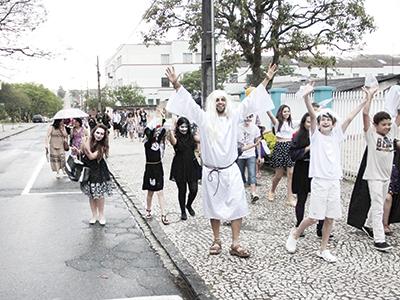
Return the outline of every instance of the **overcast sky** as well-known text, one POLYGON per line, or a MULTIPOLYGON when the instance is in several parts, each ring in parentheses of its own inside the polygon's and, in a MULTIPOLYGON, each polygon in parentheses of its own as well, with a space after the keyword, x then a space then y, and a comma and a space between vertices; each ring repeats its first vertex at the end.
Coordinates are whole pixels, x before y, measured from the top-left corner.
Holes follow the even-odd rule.
MULTIPOLYGON (((102 0, 42 0, 48 12, 48 19, 40 28, 29 36, 29 43, 38 47, 52 51, 55 55, 51 60, 41 59, 5 60, 0 57, 0 80, 8 82, 33 82, 42 83, 47 87, 54 90, 61 86, 65 89, 77 88, 83 89, 96 87, 96 56, 100 56, 100 71, 104 74, 104 62, 111 57, 121 43, 141 43, 139 31, 144 24, 140 22, 142 15, 151 4, 152 0, 116 0, 112 1, 102 0)), ((397 33, 400 4, 400 0, 366 0, 366 8, 368 13, 374 17, 378 30, 365 38, 367 44, 362 53, 400 55, 400 40, 397 33)))

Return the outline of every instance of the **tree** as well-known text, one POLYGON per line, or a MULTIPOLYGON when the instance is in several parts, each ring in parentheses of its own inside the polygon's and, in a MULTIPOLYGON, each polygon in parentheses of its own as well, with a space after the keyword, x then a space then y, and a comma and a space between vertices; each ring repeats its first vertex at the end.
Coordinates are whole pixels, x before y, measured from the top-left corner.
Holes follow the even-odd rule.
POLYGON ((46 11, 40 0, 0 0, 0 54, 2 55, 9 56, 19 54, 32 57, 37 56, 45 56, 49 54, 39 49, 33 49, 28 45, 24 44, 21 39, 26 33, 34 31, 38 26, 46 20, 46 11))
POLYGON ((134 85, 128 85, 124 86, 121 86, 111 89, 109 87, 103 95, 106 95, 107 99, 115 104, 119 101, 120 105, 127 106, 132 106, 141 105, 145 104, 145 97, 142 93, 142 90, 138 87, 134 85))
POLYGON ((41 85, 30 83, 23 83, 21 84, 13 84, 14 88, 20 91, 26 95, 30 101, 31 105, 31 110, 29 111, 29 115, 31 118, 33 114, 41 114, 45 116, 52 117, 58 110, 62 109, 63 105, 62 101, 52 92, 48 89, 41 85))
POLYGON ((28 121, 29 117, 28 116, 31 108, 31 104, 29 98, 26 94, 21 91, 17 89, 11 84, 3 83, 0 92, 0 103, 2 103, 7 114, 10 117, 12 122, 21 121, 21 120, 28 121))
MULTIPOLYGON (((215 2, 215 29, 216 39, 225 42, 226 57, 237 54, 250 65, 253 74, 252 84, 256 85, 263 79, 262 65, 262 53, 271 52, 273 63, 279 63, 282 57, 295 58, 309 53, 313 56, 322 55, 327 51, 335 49, 341 51, 352 49, 360 45, 363 34, 375 30, 373 18, 365 12, 364 0, 301 0, 295 1, 273 0, 220 0, 215 2)), ((201 24, 201 0, 158 0, 153 3, 144 16, 145 21, 150 24, 149 30, 143 34, 145 43, 159 43, 159 39, 164 37, 172 29, 177 29, 179 35, 190 39, 191 50, 195 50, 200 43, 202 31, 201 24)), ((238 65, 238 59, 231 62, 238 65)))

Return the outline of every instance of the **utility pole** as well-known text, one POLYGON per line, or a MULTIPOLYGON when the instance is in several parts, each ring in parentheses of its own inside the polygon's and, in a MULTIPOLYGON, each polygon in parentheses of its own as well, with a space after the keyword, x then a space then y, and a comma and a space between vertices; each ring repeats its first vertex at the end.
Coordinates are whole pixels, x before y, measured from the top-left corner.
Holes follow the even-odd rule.
POLYGON ((215 59, 215 51, 214 28, 214 5, 213 0, 202 0, 202 50, 201 54, 202 60, 202 106, 204 109, 207 96, 215 89, 215 73, 216 68, 215 59))
POLYGON ((99 58, 97 55, 97 74, 98 90, 98 111, 101 112, 102 112, 101 97, 100 81, 100 77, 101 75, 99 69, 99 58))

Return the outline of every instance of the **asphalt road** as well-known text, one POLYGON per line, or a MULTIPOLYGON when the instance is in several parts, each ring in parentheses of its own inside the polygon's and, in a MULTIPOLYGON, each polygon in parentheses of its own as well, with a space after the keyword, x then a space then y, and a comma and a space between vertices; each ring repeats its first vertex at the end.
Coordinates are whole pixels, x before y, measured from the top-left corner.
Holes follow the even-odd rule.
POLYGON ((179 282, 164 266, 163 262, 144 237, 117 190, 112 197, 106 199, 107 226, 101 227, 98 223, 93 226, 89 225, 90 211, 87 197, 82 194, 77 183, 69 181, 66 176, 56 180, 44 155, 44 137, 48 125, 44 124, 0 142, 0 299, 110 299, 143 296, 170 295, 168 299, 176 299, 171 295, 184 296, 185 291, 180 288, 179 282))

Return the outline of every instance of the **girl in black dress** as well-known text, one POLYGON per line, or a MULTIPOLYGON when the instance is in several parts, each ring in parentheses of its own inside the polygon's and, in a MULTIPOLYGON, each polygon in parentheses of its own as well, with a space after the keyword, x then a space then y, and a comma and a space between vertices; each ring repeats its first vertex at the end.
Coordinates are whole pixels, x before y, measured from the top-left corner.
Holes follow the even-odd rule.
POLYGON ((92 225, 99 221, 100 225, 104 226, 106 224, 106 220, 104 214, 105 195, 111 195, 112 191, 112 185, 108 167, 104 158, 108 156, 109 149, 108 134, 108 130, 106 126, 102 124, 98 124, 93 129, 91 133, 90 139, 81 144, 81 148, 80 150, 73 146, 76 151, 83 154, 82 160, 86 166, 90 168, 90 173, 88 181, 82 182, 81 187, 82 192, 88 196, 92 213, 92 218, 88 221, 92 225))
POLYGON ((171 130, 168 137, 170 142, 174 148, 175 152, 175 155, 172 162, 170 176, 170 180, 175 181, 178 188, 178 198, 181 211, 181 220, 187 220, 186 208, 190 215, 194 217, 195 213, 192 207, 192 204, 197 194, 198 188, 198 181, 201 175, 200 166, 194 153, 196 145, 199 141, 198 136, 192 134, 189 120, 184 117, 180 117, 177 121, 175 128, 175 130, 171 130), (188 200, 186 205, 186 200, 187 186, 189 190, 188 200))
MULTIPOLYGON (((293 194, 297 194, 297 202, 295 208, 297 222, 295 227, 299 226, 304 217, 305 204, 310 190, 311 182, 311 178, 308 177, 310 160, 310 147, 309 130, 311 125, 309 113, 303 114, 300 124, 300 128, 293 138, 291 144, 289 153, 293 162, 295 162, 293 174, 292 187, 293 194)), ((322 238, 322 233, 323 219, 317 225, 317 235, 322 238)))
POLYGON ((142 190, 148 190, 147 199, 146 218, 151 219, 152 199, 155 191, 157 192, 161 214, 161 220, 164 225, 168 225, 169 223, 165 214, 163 189, 164 181, 164 173, 161 158, 162 144, 166 131, 162 126, 160 126, 153 129, 146 127, 144 132, 146 140, 144 144, 145 149, 146 163, 143 181, 142 190))

